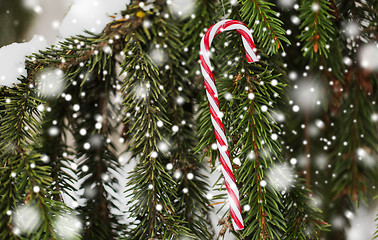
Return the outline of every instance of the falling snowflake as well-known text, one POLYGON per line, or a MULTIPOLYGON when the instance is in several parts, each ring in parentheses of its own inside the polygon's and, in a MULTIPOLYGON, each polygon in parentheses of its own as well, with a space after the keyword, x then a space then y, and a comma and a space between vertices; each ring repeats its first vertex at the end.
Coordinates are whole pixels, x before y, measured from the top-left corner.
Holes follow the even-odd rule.
POLYGON ((360 31, 360 25, 357 23, 352 21, 348 21, 350 22, 344 23, 344 32, 347 37, 353 38, 359 35, 360 31))
POLYGON ((158 147, 161 152, 167 152, 169 150, 169 146, 165 141, 161 141, 158 143, 158 147))
POLYGON ((278 191, 286 191, 291 188, 292 183, 293 185, 294 179, 294 175, 293 171, 290 167, 285 164, 278 164, 269 169, 266 176, 268 184, 278 191))
POLYGON ((370 43, 363 45, 361 48, 359 56, 359 62, 361 66, 362 67, 370 70, 377 71, 378 69, 378 61, 377 57, 378 53, 378 47, 377 45, 372 43, 370 43))
POLYGON ((41 215, 39 211, 35 205, 31 204, 32 205, 22 205, 17 208, 14 214, 14 230, 15 234, 20 234, 32 232, 36 230, 40 225, 42 220, 41 215))
MULTIPOLYGON (((63 71, 59 69, 48 69, 39 74, 37 78, 37 84, 39 91, 43 94, 41 95, 45 96, 49 98, 53 98, 56 97, 62 92, 65 85, 65 80, 63 71)), ((64 95, 65 97, 68 96, 67 98, 69 99, 71 95, 64 95)))
POLYGON ((167 60, 167 55, 164 50, 163 50, 160 48, 154 48, 149 54, 149 55, 154 63, 159 67, 164 65, 164 64, 167 60))
POLYGON ((278 3, 278 5, 286 9, 288 9, 292 7, 293 7, 295 0, 279 0, 278 3))
POLYGON ((82 229, 82 224, 80 220, 75 216, 73 215, 65 214, 63 215, 58 215, 55 220, 54 224, 54 228, 58 235, 63 239, 75 239, 82 229))
POLYGON ((301 109, 310 110, 314 111, 316 106, 316 102, 320 100, 325 100, 326 98, 320 82, 315 79, 311 79, 307 78, 300 81, 299 85, 294 85, 294 88, 291 93, 292 98, 296 104, 296 105, 293 106, 293 112, 297 112, 301 109))
POLYGON ((180 18, 184 18, 187 17, 193 13, 195 9, 195 1, 193 0, 167 0, 167 3, 170 10, 173 14, 180 18))

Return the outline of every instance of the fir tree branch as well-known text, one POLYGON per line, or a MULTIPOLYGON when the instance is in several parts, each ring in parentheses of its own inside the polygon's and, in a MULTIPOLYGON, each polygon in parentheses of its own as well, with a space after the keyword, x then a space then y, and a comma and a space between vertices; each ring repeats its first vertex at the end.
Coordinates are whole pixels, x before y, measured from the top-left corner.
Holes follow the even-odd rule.
POLYGON ((350 73, 353 75, 351 80, 349 93, 351 96, 346 99, 339 111, 344 111, 338 120, 337 125, 350 126, 349 131, 334 132, 337 137, 335 145, 338 148, 333 151, 335 159, 341 159, 335 162, 335 175, 333 189, 336 199, 345 195, 350 196, 356 203, 360 199, 365 199, 368 179, 374 179, 374 170, 366 165, 367 158, 372 154, 376 155, 377 144, 378 140, 375 133, 375 125, 370 118, 374 111, 374 107, 371 103, 371 99, 365 96, 364 90, 359 86, 364 79, 361 72, 356 73, 350 73), (350 106, 354 107, 351 110, 350 106))
MULTIPOLYGON (((129 133, 131 140, 128 150, 132 152, 134 157, 138 158, 139 162, 129 178, 128 187, 132 202, 130 210, 131 216, 141 222, 130 232, 131 239, 154 238, 170 239, 182 236, 193 236, 187 227, 186 219, 180 219, 173 201, 177 196, 176 184, 172 177, 165 169, 165 153, 158 148, 159 143, 166 141, 163 134, 168 131, 167 105, 166 94, 162 77, 172 78, 169 68, 175 65, 164 67, 165 70, 159 70, 148 53, 154 49, 156 45, 151 47, 144 39, 148 39, 156 44, 171 45, 180 45, 178 38, 178 29, 162 17, 167 10, 164 7, 165 3, 159 1, 154 4, 154 10, 160 12, 143 12, 137 4, 131 4, 127 13, 142 16, 144 21, 149 21, 151 25, 151 30, 141 25, 133 34, 126 37, 127 44, 124 50, 126 56, 122 66, 127 75, 123 85, 125 111, 127 116, 125 120, 130 126, 129 133)), ((168 57, 177 63, 175 54, 168 53, 168 57)))
POLYGON ((68 130, 68 126, 66 122, 72 113, 68 106, 63 98, 60 98, 54 102, 55 101, 49 101, 42 107, 45 109, 49 109, 46 114, 42 127, 43 131, 41 135, 41 146, 38 150, 38 152, 42 153, 42 158, 43 162, 51 167, 51 174, 54 184, 52 188, 54 200, 62 202, 62 193, 63 193, 73 198, 70 193, 77 190, 73 187, 74 182, 74 178, 63 169, 66 168, 70 169, 73 162, 74 161, 68 157, 73 155, 66 143, 67 139, 66 133, 68 130), (59 131, 56 135, 51 133, 51 131, 59 131))
POLYGON ((243 20, 248 23, 249 28, 253 29, 253 34, 256 38, 257 44, 269 55, 276 53, 281 46, 283 50, 282 41, 290 44, 289 40, 285 36, 285 30, 280 26, 284 23, 276 17, 277 13, 271 9, 274 5, 274 4, 264 0, 240 0, 241 7, 240 10, 240 14, 243 20))
POLYGON ((334 17, 329 13, 333 10, 329 7, 330 3, 325 0, 313 0, 311 1, 301 1, 300 12, 299 18, 303 21, 299 28, 302 29, 301 35, 299 36, 300 40, 304 43, 302 50, 304 52, 304 56, 306 56, 310 53, 311 58, 316 57, 322 54, 327 58, 330 51, 330 46, 328 43, 334 32, 334 28, 331 19, 334 17))
MULTIPOLYGON (((52 181, 50 174, 50 168, 44 165, 39 154, 35 152, 34 146, 38 146, 38 137, 40 133, 41 126, 39 123, 42 117, 37 108, 43 102, 37 98, 38 94, 33 84, 28 83, 26 78, 21 78, 21 83, 13 88, 5 89, 6 98, 2 100, 3 106, 0 131, 4 141, 0 145, 1 150, 4 161, 2 165, 6 168, 10 166, 7 173, 11 173, 9 177, 14 179, 8 183, 16 182, 17 195, 9 196, 10 198, 3 212, 5 221, 1 223, 7 225, 0 227, 5 230, 2 234, 6 235, 12 239, 16 237, 11 232, 13 229, 10 224, 11 219, 7 212, 14 210, 16 202, 21 201, 28 205, 35 205, 41 213, 43 220, 37 232, 28 232, 24 234, 29 238, 34 238, 43 239, 56 238, 56 234, 52 227, 53 217, 58 211, 65 212, 64 204, 51 200, 46 190, 50 185, 52 181)), ((14 191, 11 187, 9 190, 14 191)))
POLYGON ((321 211, 317 208, 314 205, 311 192, 308 187, 306 189, 304 186, 304 181, 301 179, 297 179, 297 182, 293 184, 291 188, 287 193, 284 199, 285 210, 284 214, 286 218, 288 228, 282 239, 319 239, 319 233, 327 230, 330 225, 322 220, 321 211))
POLYGON ((195 125, 193 125, 194 105, 194 101, 195 85, 188 80, 189 73, 186 60, 187 55, 181 52, 183 45, 181 41, 171 46, 167 39, 173 38, 171 35, 175 34, 178 40, 180 36, 179 34, 186 35, 185 29, 182 34, 174 23, 169 23, 172 25, 172 29, 165 32, 164 37, 168 44, 167 54, 178 61, 169 61, 169 70, 163 72, 161 77, 168 95, 167 102, 167 115, 172 125, 172 131, 167 132, 170 140, 169 163, 173 164, 173 176, 181 172, 181 176, 177 180, 177 194, 179 200, 174 207, 178 210, 178 216, 185 221, 185 226, 195 235, 196 239, 211 239, 212 237, 208 213, 209 209, 209 200, 205 197, 208 186, 206 176, 200 173, 201 169, 203 165, 199 163, 199 156, 192 151, 197 142, 195 134, 195 125))
POLYGON ((191 80, 197 87, 201 89, 203 84, 203 79, 200 73, 200 66, 198 63, 198 54, 200 50, 200 45, 199 43, 204 33, 204 29, 206 29, 215 23, 215 21, 217 14, 218 6, 215 1, 208 1, 198 0, 195 7, 194 16, 187 20, 183 27, 183 51, 187 57, 186 58, 186 64, 189 75, 192 79, 191 80))
MULTIPOLYGON (((103 50, 108 44, 108 39, 112 39, 114 44, 112 50, 115 51, 122 49, 119 45, 123 43, 120 36, 126 32, 130 31, 129 28, 133 23, 125 18, 108 24, 102 34, 98 35, 93 35, 89 37, 80 36, 67 39, 58 46, 49 48, 45 51, 41 51, 35 54, 26 61, 26 69, 29 71, 27 77, 23 79, 25 86, 33 87, 37 77, 41 70, 47 68, 60 68, 66 70, 66 75, 72 78, 72 83, 80 79, 79 65, 83 62, 90 60, 94 62, 92 66, 98 64, 100 70, 103 66, 104 61, 100 62, 101 57, 107 57, 103 54, 103 50)), ((22 128, 30 123, 27 122, 14 125, 19 127, 20 131, 13 135, 16 141, 24 136, 31 136, 22 128)), ((52 174, 63 176, 62 182, 56 182, 56 191, 60 183, 64 183, 64 179, 65 173, 58 167, 52 174)), ((41 231, 52 231, 48 221, 45 221, 41 231)), ((47 185, 53 181, 49 175, 43 183, 47 185)), ((29 131, 34 131, 33 136, 37 134, 35 127, 28 125, 29 131)), ((61 200, 60 193, 53 191, 55 199, 61 200)), ((46 202, 43 197, 41 199, 38 194, 35 198, 39 202, 46 202)), ((23 144, 29 144, 36 140, 28 138, 23 144)), ((29 187, 32 196, 37 195, 32 192, 35 185, 29 187)), ((33 120, 33 118, 27 117, 27 120, 31 120, 34 123, 41 120, 33 120)), ((10 134, 9 129, 1 129, 5 133, 10 134)), ((8 148, 10 145, 11 141, 8 141, 6 146, 2 146, 8 148)), ((43 211, 51 211, 57 207, 46 209, 43 211)), ((38 112, 35 105, 33 115, 38 112)), ((48 169, 47 166, 43 166, 45 172, 48 169)), ((86 74, 84 80, 88 79, 88 74, 86 74)), ((41 161, 39 161, 41 165, 46 165, 41 161)), ((51 216, 44 219, 51 220, 51 216)), ((4 126, 9 125, 13 126, 8 122, 4 126)), ((33 175, 28 175, 30 179, 31 176, 38 177, 33 175)), ((6 117, 11 114, 5 113, 6 117)), ((55 236, 54 232, 49 233, 55 236)), ((36 146, 38 150, 41 147, 36 146)), ((57 201, 55 205, 59 206, 57 201)), ((22 164, 26 164, 25 160, 22 164)), ((46 237, 50 236, 46 233, 46 237)), ((42 177, 44 175, 38 174, 42 177)), ((113 159, 116 158, 109 156, 113 159)), ((3 120, 6 121, 5 117, 3 120)))
MULTIPOLYGON (((89 223, 84 230, 84 239, 117 239, 117 237, 122 235, 121 226, 119 223, 120 216, 110 212, 111 209, 118 209, 114 203, 117 199, 112 194, 117 183, 116 179, 112 172, 119 172, 119 165, 116 159, 115 153, 116 149, 110 138, 114 129, 111 112, 110 95, 114 90, 112 86, 116 86, 114 75, 107 75, 99 74, 96 78, 89 81, 83 85, 83 89, 95 95, 89 99, 77 97, 75 99, 81 107, 83 114, 79 114, 77 119, 78 123, 73 126, 72 131, 77 143, 76 158, 80 160, 78 171, 78 175, 79 179, 85 179, 80 187, 84 190, 84 196, 86 203, 81 209, 85 221, 89 223)), ((109 73, 114 71, 115 65, 111 60, 107 61, 106 68, 109 73)), ((88 65, 95 64, 92 60, 88 65)), ((96 66, 94 71, 97 72, 96 66)))
MULTIPOLYGON (((243 184, 241 188, 241 194, 246 195, 241 204, 250 206, 251 210, 256 212, 258 217, 254 219, 247 217, 245 221, 251 221, 250 225, 246 229, 241 235, 245 237, 251 235, 259 239, 270 239, 280 236, 280 231, 284 231, 285 226, 283 222, 283 218, 280 214, 276 215, 279 211, 280 204, 274 201, 280 196, 272 187, 264 187, 261 183, 263 180, 264 173, 272 164, 270 154, 277 158, 278 150, 277 145, 267 137, 266 130, 271 129, 267 117, 256 117, 257 112, 262 115, 259 104, 264 102, 264 95, 269 96, 265 89, 259 87, 259 81, 253 76, 247 73, 238 83, 233 91, 233 93, 239 88, 240 93, 242 86, 242 82, 246 81, 251 93, 256 97, 252 100, 243 99, 248 105, 247 112, 243 111, 245 115, 233 131, 234 135, 239 136, 243 139, 244 143, 239 139, 233 150, 234 153, 240 148, 240 153, 237 158, 249 160, 242 162, 242 166, 237 171, 237 175, 243 184), (253 173, 253 177, 248 177, 251 173, 253 173), (253 233, 253 229, 259 230, 253 233), (252 160, 252 164, 248 163, 252 160)), ((257 76, 268 81, 274 77, 265 72, 262 72, 257 76)), ((239 109, 233 119, 237 119, 237 115, 241 118, 239 109)))

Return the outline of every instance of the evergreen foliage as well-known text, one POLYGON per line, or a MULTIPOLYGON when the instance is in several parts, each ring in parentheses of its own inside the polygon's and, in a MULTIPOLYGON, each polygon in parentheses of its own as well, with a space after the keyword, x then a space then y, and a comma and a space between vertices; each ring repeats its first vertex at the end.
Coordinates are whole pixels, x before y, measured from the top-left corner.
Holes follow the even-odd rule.
MULTIPOLYGON (((313 87, 318 93, 318 97, 301 113, 296 113, 284 108, 286 115, 285 128, 288 132, 284 137, 287 144, 284 153, 293 158, 303 162, 305 170, 300 172, 314 191, 314 196, 323 211, 324 220, 329 223, 334 223, 334 219, 338 219, 348 225, 350 220, 344 213, 349 212, 355 212, 361 201, 366 204, 374 193, 372 186, 376 184, 376 178, 377 170, 376 165, 368 165, 369 160, 377 159, 377 136, 370 133, 376 129, 376 122, 372 121, 372 117, 376 111, 375 101, 377 81, 375 73, 361 66, 361 50, 365 44, 375 40, 374 36, 371 32, 376 21, 373 7, 376 3, 370 2, 369 7, 366 3, 346 1, 315 1, 308 4, 306 0, 299 7, 302 31, 298 32, 295 24, 291 23, 288 27, 292 32, 291 42, 295 36, 300 36, 301 44, 294 44, 286 50, 289 56, 307 48, 303 53, 306 61, 301 58, 287 58, 289 76, 293 80, 296 87, 306 86, 313 87), (317 25, 314 16, 323 23, 317 25), (362 22, 366 24, 359 24, 355 29, 353 24, 362 22), (314 39, 316 33, 323 33, 314 39), (302 125, 304 130, 299 130, 302 125), (297 71, 303 69, 302 73, 297 71), (321 46, 326 49, 321 50, 321 46)), ((331 232, 326 232, 321 235, 330 239, 345 239, 345 232, 334 225, 331 232)), ((289 18, 293 12, 289 12, 282 18, 289 18)), ((311 92, 308 97, 313 99, 311 92)))
MULTIPOLYGON (((184 218, 179 218, 174 202, 178 194, 175 181, 164 166, 168 163, 165 152, 159 149, 159 144, 168 144, 163 132, 170 132, 168 127, 172 124, 168 118, 168 107, 174 107, 167 104, 168 82, 164 82, 164 78, 171 77, 175 80, 171 70, 179 64, 173 50, 181 45, 178 39, 178 30, 171 21, 164 19, 164 14, 168 14, 164 2, 155 2, 153 10, 145 12, 136 4, 131 4, 130 11, 142 15, 143 20, 154 26, 153 31, 140 24, 133 34, 126 39, 127 44, 123 52, 127 54, 123 63, 124 68, 127 73, 123 87, 123 92, 126 97, 124 103, 127 115, 126 122, 130 127, 129 133, 131 138, 130 149, 134 155, 139 158, 139 163, 131 176, 128 185, 133 197, 131 212, 140 222, 130 234, 133 239, 159 238, 164 239, 171 239, 180 235, 189 235, 189 230, 186 226, 184 218), (162 66, 161 71, 148 55, 150 51, 161 51, 161 54, 166 54, 164 49, 169 49, 167 56, 173 62, 169 65, 162 66)), ((184 160, 180 158, 176 160, 184 160)))
POLYGON ((289 43, 289 40, 285 36, 285 30, 280 26, 284 23, 277 17, 277 14, 272 8, 275 4, 268 1, 262 0, 240 0, 241 6, 240 12, 243 19, 250 29, 253 29, 253 34, 258 42, 260 47, 269 55, 276 53, 280 47, 283 49, 282 42, 289 43))
POLYGON ((296 184, 287 194, 284 203, 285 213, 287 224, 290 227, 286 231, 282 239, 319 239, 319 234, 323 231, 330 231, 329 229, 330 225, 322 220, 322 213, 316 206, 314 202, 315 200, 311 198, 312 193, 309 189, 305 187, 304 181, 299 178, 296 184))
POLYGON ((328 42, 333 33, 334 29, 332 22, 331 8, 329 6, 330 2, 323 0, 315 0, 313 1, 302 1, 300 12, 300 18, 302 22, 300 26, 302 32, 300 36, 300 40, 305 43, 302 49, 305 56, 310 53, 312 58, 318 54, 316 54, 319 50, 319 55, 324 54, 327 59, 329 51, 330 46, 328 42))
POLYGON ((49 198, 53 194, 48 190, 52 183, 52 179, 50 176, 50 166, 46 166, 41 159, 41 154, 35 150, 35 146, 39 146, 38 136, 40 135, 42 114, 37 109, 42 102, 38 98, 38 94, 34 88, 34 84, 29 82, 27 78, 21 77, 21 82, 16 88, 3 90, 3 96, 2 101, 3 105, 1 123, 2 142, 1 143, 2 173, 1 184, 2 198, 1 205, 2 212, 5 213, 1 219, 1 236, 5 239, 18 239, 16 233, 21 233, 20 239, 23 237, 31 239, 44 239, 57 238, 52 226, 53 218, 53 214, 59 212, 66 211, 63 203, 49 198), (30 232, 23 233, 17 229, 21 226, 12 226, 12 221, 11 212, 17 203, 31 207, 37 208, 43 220, 36 233, 30 232))

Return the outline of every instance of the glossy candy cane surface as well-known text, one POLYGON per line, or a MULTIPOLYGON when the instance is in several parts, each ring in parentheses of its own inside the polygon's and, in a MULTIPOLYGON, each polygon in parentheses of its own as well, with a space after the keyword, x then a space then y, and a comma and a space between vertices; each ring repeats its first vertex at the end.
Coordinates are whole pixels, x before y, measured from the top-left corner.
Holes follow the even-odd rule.
POLYGON ((235 178, 232 171, 232 164, 230 158, 225 130, 222 121, 222 114, 219 107, 218 92, 216 88, 214 76, 212 72, 212 67, 210 61, 210 47, 213 40, 218 34, 224 31, 235 30, 241 35, 247 60, 250 63, 258 61, 256 50, 251 33, 247 26, 242 22, 234 20, 222 20, 209 28, 203 37, 201 41, 200 51, 201 69, 204 78, 204 82, 206 90, 206 94, 209 102, 209 107, 211 115, 211 119, 213 126, 219 152, 219 158, 222 165, 222 171, 225 181, 225 185, 227 189, 230 211, 234 229, 236 230, 240 230, 244 228, 243 219, 241 213, 241 208, 239 200, 239 192, 237 187, 235 178))

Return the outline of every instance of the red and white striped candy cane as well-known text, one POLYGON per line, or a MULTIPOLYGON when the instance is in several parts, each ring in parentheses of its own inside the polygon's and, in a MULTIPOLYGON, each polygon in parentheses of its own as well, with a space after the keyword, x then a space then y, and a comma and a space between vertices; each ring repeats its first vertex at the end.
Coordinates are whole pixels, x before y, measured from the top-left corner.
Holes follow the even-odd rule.
POLYGON ((218 147, 220 153, 219 158, 222 165, 222 170, 228 194, 229 204, 233 225, 235 230, 240 230, 244 228, 243 219, 241 213, 241 209, 239 199, 239 192, 237 187, 235 178, 232 171, 232 165, 230 159, 230 154, 228 149, 228 145, 223 124, 221 120, 222 116, 219 106, 218 93, 217 91, 210 61, 210 46, 215 36, 224 31, 235 30, 240 34, 241 34, 247 60, 249 63, 258 61, 256 54, 256 50, 251 33, 247 26, 242 22, 234 20, 222 20, 209 28, 201 40, 200 52, 201 70, 204 77, 204 82, 209 103, 209 107, 211 115, 211 120, 213 125, 218 147))

